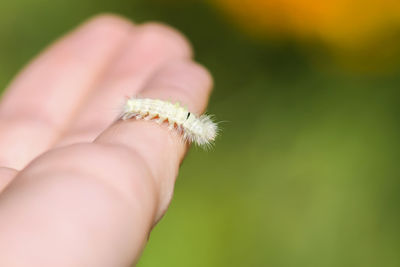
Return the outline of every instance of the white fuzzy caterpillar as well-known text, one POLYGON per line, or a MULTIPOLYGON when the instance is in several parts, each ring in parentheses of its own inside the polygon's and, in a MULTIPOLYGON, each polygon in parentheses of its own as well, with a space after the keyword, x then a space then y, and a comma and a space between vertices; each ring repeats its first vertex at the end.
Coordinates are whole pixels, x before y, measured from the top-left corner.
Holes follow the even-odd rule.
POLYGON ((169 122, 169 129, 176 129, 182 134, 184 141, 193 142, 198 145, 203 147, 207 147, 211 145, 217 136, 218 130, 217 124, 211 120, 210 116, 206 114, 196 116, 178 103, 174 104, 170 102, 156 99, 142 98, 130 98, 125 103, 121 117, 124 120, 132 118, 148 120, 154 120, 158 123, 169 122))

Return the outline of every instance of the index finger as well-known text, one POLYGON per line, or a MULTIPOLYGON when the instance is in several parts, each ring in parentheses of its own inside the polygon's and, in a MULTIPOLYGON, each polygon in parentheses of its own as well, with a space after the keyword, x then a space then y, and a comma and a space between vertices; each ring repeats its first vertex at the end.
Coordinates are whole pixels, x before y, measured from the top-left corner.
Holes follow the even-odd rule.
MULTIPOLYGON (((157 216, 160 216, 166 208, 171 198, 173 187, 180 163, 186 151, 187 146, 179 134, 151 121, 128 120, 126 121, 118 121, 106 130, 97 138, 96 143, 120 145, 130 148, 142 156, 148 167, 157 181, 156 182, 161 193, 160 206, 157 216)), ((212 87, 212 80, 211 76, 207 70, 198 64, 190 60, 180 60, 168 64, 152 77, 139 96, 149 98, 167 100, 174 102, 179 102, 188 107, 188 110, 196 114, 201 114, 206 108, 212 87)))

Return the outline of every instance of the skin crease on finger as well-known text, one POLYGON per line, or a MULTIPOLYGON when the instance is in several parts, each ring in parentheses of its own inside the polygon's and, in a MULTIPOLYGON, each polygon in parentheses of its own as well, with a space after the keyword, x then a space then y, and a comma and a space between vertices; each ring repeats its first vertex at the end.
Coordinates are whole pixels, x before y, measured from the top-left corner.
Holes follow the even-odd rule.
MULTIPOLYGON (((85 143, 70 145, 48 151, 31 162, 0 195, 0 266, 82 266, 110 267, 128 266, 137 260, 146 242, 150 230, 165 211, 171 199, 175 180, 181 160, 186 150, 186 146, 176 134, 155 123, 130 120, 123 122, 119 121, 107 129, 92 143, 85 143)), ((186 58, 165 63, 147 81, 141 94, 146 97, 178 101, 187 105, 189 110, 200 114, 205 109, 212 85, 211 77, 205 69, 186 58)))
POLYGON ((17 171, 13 169, 2 167, 0 167, 0 193, 2 192, 4 188, 8 185, 17 174, 17 171))

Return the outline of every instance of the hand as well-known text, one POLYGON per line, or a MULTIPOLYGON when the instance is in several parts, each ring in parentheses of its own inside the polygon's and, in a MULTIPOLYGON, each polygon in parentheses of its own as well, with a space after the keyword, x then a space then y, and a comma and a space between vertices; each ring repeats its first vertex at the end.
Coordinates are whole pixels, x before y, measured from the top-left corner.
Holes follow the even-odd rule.
POLYGON ((91 20, 52 45, 30 64, 10 85, 0 104, 0 266, 40 266, 109 267, 128 266, 137 261, 151 229, 164 213, 171 199, 178 169, 187 148, 178 135, 164 127, 152 122, 133 120, 115 122, 126 96, 150 97, 181 102, 195 113, 202 113, 205 109, 212 84, 211 78, 206 70, 191 60, 191 49, 185 38, 175 31, 163 25, 155 24, 134 25, 123 19, 114 16, 104 15, 91 20))

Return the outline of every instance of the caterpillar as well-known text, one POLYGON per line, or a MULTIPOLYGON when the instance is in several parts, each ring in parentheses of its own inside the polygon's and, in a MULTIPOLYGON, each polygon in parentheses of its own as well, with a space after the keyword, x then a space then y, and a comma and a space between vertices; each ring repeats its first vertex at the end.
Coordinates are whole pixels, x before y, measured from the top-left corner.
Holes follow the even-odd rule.
POLYGON ((131 118, 149 120, 153 120, 160 124, 167 122, 170 130, 175 129, 181 134, 185 142, 194 143, 199 146, 206 148, 212 145, 218 133, 218 127, 209 114, 205 114, 198 116, 190 112, 178 103, 174 104, 170 102, 157 99, 143 98, 138 98, 132 97, 127 100, 123 108, 123 111, 121 115, 121 120, 127 120, 131 118))

